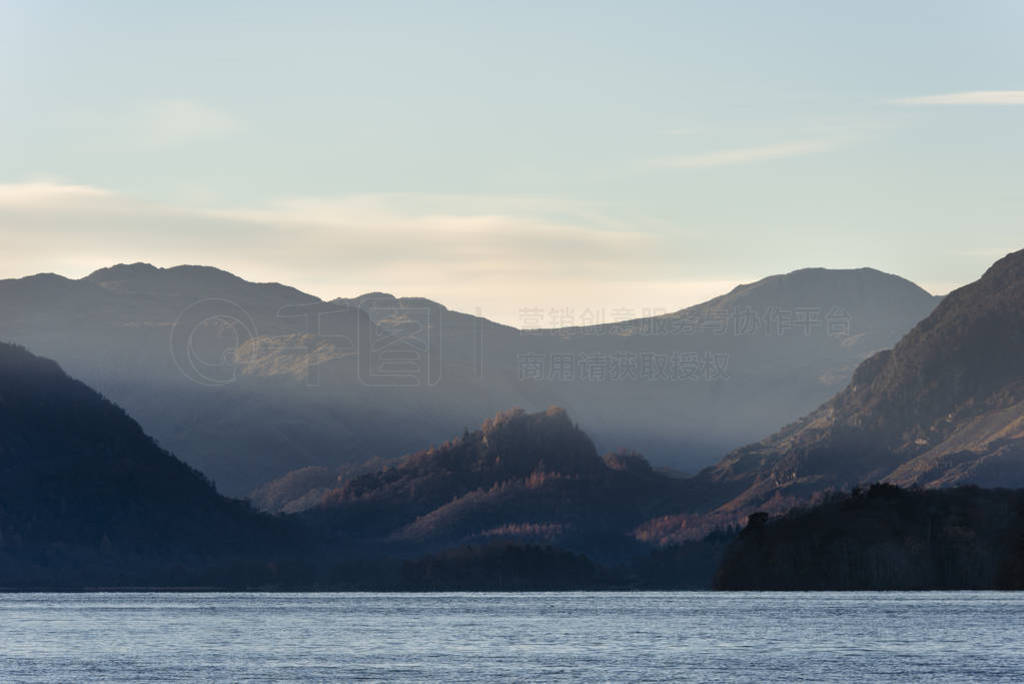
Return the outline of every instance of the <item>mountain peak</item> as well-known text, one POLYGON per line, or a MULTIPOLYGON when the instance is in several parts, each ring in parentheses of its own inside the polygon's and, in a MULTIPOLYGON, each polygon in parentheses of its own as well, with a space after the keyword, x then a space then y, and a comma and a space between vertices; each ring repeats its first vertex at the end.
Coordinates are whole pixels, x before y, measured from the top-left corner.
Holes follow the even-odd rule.
POLYGON ((119 263, 115 265, 98 269, 81 279, 88 282, 102 282, 131 280, 155 275, 162 270, 150 264, 143 262, 119 263))
POLYGON ((445 306, 432 300, 421 297, 398 297, 390 293, 375 291, 362 294, 352 298, 339 297, 332 301, 337 303, 357 306, 364 309, 377 307, 386 308, 427 308, 437 310, 448 310, 445 306))
POLYGON ((454 488, 459 496, 479 487, 486 489, 506 481, 525 478, 536 472, 573 476, 594 475, 606 470, 590 438, 571 421, 564 409, 553 407, 544 412, 528 413, 521 409, 503 411, 484 422, 480 429, 436 447, 408 455, 395 465, 377 472, 357 476, 327 496, 324 502, 333 503, 372 496, 388 496, 396 491, 417 491, 436 494, 441 482, 446 492, 435 504, 451 500, 449 488, 454 488), (434 480, 438 487, 427 487, 422 483, 434 480))
POLYGON ((233 297, 241 296, 242 291, 274 292, 279 296, 307 303, 316 302, 320 299, 292 287, 273 282, 251 282, 223 269, 204 265, 181 265, 165 268, 157 267, 148 263, 139 262, 130 264, 120 264, 99 269, 79 281, 102 287, 109 291, 133 292, 142 291, 154 293, 183 292, 206 296, 222 296, 228 292, 233 297))
POLYGON ((864 267, 845 269, 835 269, 820 267, 809 267, 767 277, 750 284, 738 286, 733 292, 775 285, 798 288, 807 288, 824 287, 835 290, 854 288, 871 292, 881 292, 892 291, 925 295, 930 295, 925 290, 911 281, 899 276, 869 267, 864 267))
MULTIPOLYGON (((705 311, 767 311, 804 309, 823 316, 829 312, 850 317, 854 334, 870 329, 887 330, 895 326, 899 320, 919 320, 933 309, 939 299, 911 281, 899 276, 868 267, 841 269, 811 267, 769 276, 753 282, 739 285, 727 293, 667 315, 672 316, 702 316, 705 311)), ((893 345, 895 339, 883 339, 874 349, 893 345)))
POLYGON ((99 269, 85 277, 84 281, 99 283, 106 282, 147 281, 156 278, 174 278, 187 279, 201 284, 215 282, 244 282, 241 278, 229 272, 212 266, 194 265, 180 265, 168 268, 161 268, 145 262, 138 262, 129 264, 122 263, 99 269))
POLYGON ((372 291, 357 296, 353 299, 359 300, 368 299, 376 299, 396 301, 398 298, 393 294, 381 291, 372 291))

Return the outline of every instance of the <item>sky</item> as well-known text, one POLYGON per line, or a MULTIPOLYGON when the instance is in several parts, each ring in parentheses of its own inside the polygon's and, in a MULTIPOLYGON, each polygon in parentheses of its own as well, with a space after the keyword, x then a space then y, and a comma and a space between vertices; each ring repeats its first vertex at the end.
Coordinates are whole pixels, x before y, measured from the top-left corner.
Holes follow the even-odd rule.
POLYGON ((51 271, 74 278, 118 262, 214 264, 250 280, 283 282, 328 299, 375 291, 425 297, 516 326, 531 311, 657 312, 680 309, 761 277, 805 267, 873 267, 903 276, 939 295, 977 278, 992 261, 1024 245, 1024 2, 372 2, 0 2, 0 279, 51 271))

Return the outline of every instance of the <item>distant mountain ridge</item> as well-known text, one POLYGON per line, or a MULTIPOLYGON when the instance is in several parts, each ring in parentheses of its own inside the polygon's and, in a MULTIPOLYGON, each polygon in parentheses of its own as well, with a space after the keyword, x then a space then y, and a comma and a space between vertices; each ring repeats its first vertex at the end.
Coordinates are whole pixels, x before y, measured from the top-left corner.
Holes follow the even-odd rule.
POLYGON ((0 336, 58 361, 70 371, 125 407, 159 442, 214 479, 223 491, 239 496, 290 471, 307 467, 333 469, 399 456, 440 441, 513 405, 535 412, 551 405, 566 406, 604 451, 635 447, 659 465, 694 471, 722 453, 809 411, 840 387, 861 359, 892 344, 933 307, 936 299, 907 281, 869 269, 845 271, 808 270, 766 279, 673 314, 573 328, 524 332, 426 300, 375 293, 327 302, 278 283, 251 283, 214 267, 188 266, 161 269, 147 264, 126 264, 99 270, 78 281, 50 275, 0 281, 0 336))

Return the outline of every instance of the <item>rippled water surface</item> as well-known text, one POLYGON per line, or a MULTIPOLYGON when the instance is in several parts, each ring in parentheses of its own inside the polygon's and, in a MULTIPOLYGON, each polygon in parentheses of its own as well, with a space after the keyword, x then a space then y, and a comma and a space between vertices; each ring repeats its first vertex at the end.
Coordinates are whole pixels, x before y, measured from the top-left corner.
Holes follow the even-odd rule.
POLYGON ((630 680, 833 681, 1024 681, 1024 593, 784 593, 320 594, 0 594, 0 681, 112 680, 235 681, 335 679, 481 681, 505 679, 616 681, 630 680))

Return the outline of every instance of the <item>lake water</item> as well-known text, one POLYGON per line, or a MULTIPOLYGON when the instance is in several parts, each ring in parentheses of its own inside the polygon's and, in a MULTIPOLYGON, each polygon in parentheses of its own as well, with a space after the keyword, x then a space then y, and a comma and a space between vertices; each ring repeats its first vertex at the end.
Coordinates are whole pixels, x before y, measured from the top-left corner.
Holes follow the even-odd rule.
POLYGON ((1024 593, 642 593, 425 594, 0 594, 0 681, 140 680, 187 681, 349 680, 415 681, 562 680, 613 681, 637 680, 824 681, 1024 681, 1024 593))

